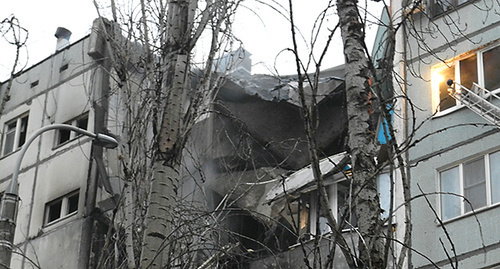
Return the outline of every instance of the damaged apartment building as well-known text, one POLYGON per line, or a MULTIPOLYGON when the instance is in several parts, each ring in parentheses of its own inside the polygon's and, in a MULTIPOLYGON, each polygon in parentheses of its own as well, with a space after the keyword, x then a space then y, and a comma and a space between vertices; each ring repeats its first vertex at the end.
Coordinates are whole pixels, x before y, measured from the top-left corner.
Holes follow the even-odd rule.
POLYGON ((70 44, 69 40, 71 32, 63 28, 58 28, 56 33, 57 41, 56 51, 44 60, 18 74, 11 80, 1 83, 1 99, 5 101, 0 120, 1 129, 0 180, 2 195, 9 185, 17 162, 21 161, 18 179, 19 184, 18 191, 19 199, 17 216, 14 217, 15 227, 13 253, 9 268, 88 268, 91 246, 92 233, 96 232, 93 220, 94 209, 101 204, 112 203, 113 198, 103 187, 103 182, 108 183, 106 171, 97 167, 103 167, 103 148, 92 144, 93 137, 65 129, 56 129, 40 133, 27 149, 24 158, 20 159, 20 150, 30 137, 45 127, 57 124, 63 124, 87 130, 91 133, 108 133, 105 121, 107 106, 105 97, 109 82, 104 70, 97 61, 86 52, 92 52, 89 36, 70 44), (99 169, 102 173, 100 183, 97 182, 99 169))
MULTIPOLYGON (((250 250, 248 268, 305 268, 304 257, 312 262, 316 251, 326 258, 332 246, 329 238, 331 231, 324 213, 319 204, 319 196, 310 163, 309 152, 296 84, 292 77, 276 78, 264 75, 232 75, 220 90, 216 101, 217 113, 205 122, 201 130, 214 130, 209 133, 213 138, 205 140, 194 133, 194 140, 206 145, 193 147, 204 148, 208 157, 203 165, 205 189, 202 195, 207 197, 214 209, 226 200, 233 201, 233 208, 227 219, 227 226, 239 235, 243 249, 250 250), (323 238, 319 247, 315 246, 315 238, 323 238)), ((348 164, 341 172, 335 166, 348 156, 346 145, 347 123, 345 100, 345 89, 343 81, 344 67, 340 66, 323 71, 317 95, 319 121, 316 133, 316 140, 321 156, 320 168, 325 177, 331 208, 337 219, 346 218, 344 233, 353 245, 357 245, 357 235, 353 232, 357 224, 349 201, 352 193, 348 164)), ((385 170, 377 179, 382 206, 385 210, 381 217, 386 218, 391 203, 390 170, 385 170)), ((337 250, 334 262, 335 269, 347 266, 341 252, 337 250)), ((192 191, 194 182, 186 181, 186 189, 192 191)))
MULTIPOLYGON (((11 264, 11 268, 98 268, 101 264, 116 269, 125 263, 137 263, 143 213, 146 209, 143 203, 132 203, 131 197, 145 198, 129 190, 146 189, 147 179, 137 167, 148 163, 149 152, 126 150, 148 148, 153 130, 125 128, 130 124, 146 119, 149 113, 126 115, 149 105, 138 100, 149 91, 124 87, 109 62, 103 60, 106 45, 95 30, 90 35, 71 44, 62 39, 54 54, 0 85, 0 97, 10 96, 0 116, 0 191, 7 190, 22 146, 37 130, 53 124, 64 124, 117 138, 121 143, 116 150, 103 148, 90 137, 66 130, 51 130, 40 135, 27 150, 19 172, 19 203, 11 264)), ((500 55, 498 3, 485 1, 437 1, 424 1, 417 9, 409 8, 415 1, 393 1, 391 10, 411 17, 396 35, 395 69, 403 83, 399 85, 411 102, 401 102, 394 115, 398 138, 411 146, 404 154, 409 176, 411 198, 412 248, 406 264, 410 268, 496 268, 500 266, 499 255, 500 151, 498 126, 500 121, 498 72, 500 55)), ((239 61, 235 69, 230 56, 219 60, 219 71, 230 71, 218 90, 208 113, 198 119, 192 129, 183 154, 182 178, 178 191, 179 200, 177 226, 180 232, 192 232, 192 242, 172 252, 180 255, 174 263, 179 267, 190 261, 208 268, 303 268, 320 255, 324 259, 332 249, 331 232, 319 203, 310 161, 295 77, 287 76, 278 78, 266 75, 251 75, 249 53, 241 49, 232 53, 239 61), (184 218, 197 225, 185 226, 184 218), (187 261, 181 257, 193 254, 187 261)), ((347 118, 345 108, 343 66, 322 71, 318 91, 318 116, 317 143, 321 154, 320 169, 324 176, 332 210, 335 216, 347 220, 342 235, 353 245, 357 245, 356 220, 350 213, 349 166, 334 168, 347 156, 346 139, 347 118)), ((403 205, 399 175, 385 168, 377 177, 382 209, 403 205), (389 189, 395 189, 395 197, 390 197, 389 189)), ((405 220, 404 210, 398 210, 390 224, 397 239, 401 239, 405 220)), ((347 268, 339 250, 335 251, 334 268, 347 268)), ((132 72, 141 73, 141 69, 128 67, 132 72)), ((391 247, 398 251, 401 244, 395 243, 391 247)))
MULTIPOLYGON (((71 44, 62 35, 55 53, 0 85, 1 97, 10 96, 1 115, 0 190, 7 190, 22 145, 39 129, 55 124, 64 124, 116 138, 121 143, 117 149, 106 149, 87 135, 64 129, 51 130, 39 135, 27 150, 19 171, 19 204, 13 241, 12 268, 100 268, 118 268, 125 263, 136 263, 138 248, 134 247, 144 221, 137 221, 144 216, 144 203, 131 203, 145 197, 131 192, 131 188, 146 189, 147 180, 131 167, 149 163, 147 152, 137 152, 128 156, 131 143, 147 145, 153 135, 151 130, 127 129, 127 121, 134 122, 141 120, 140 116, 126 115, 141 106, 139 89, 126 89, 120 82, 108 61, 104 60, 107 45, 95 26, 90 35, 71 44), (104 259, 101 253, 110 254, 104 259)), ((213 232, 221 237, 202 244, 228 245, 237 242, 237 247, 226 252, 235 259, 220 255, 220 269, 236 264, 245 268, 273 268, 277 263, 300 269, 304 258, 304 249, 309 252, 315 237, 327 238, 330 231, 318 202, 318 195, 314 185, 296 81, 293 76, 278 78, 266 75, 251 75, 249 53, 239 48, 234 54, 238 60, 236 67, 221 69, 231 71, 218 91, 208 116, 200 118, 192 129, 183 154, 182 180, 178 193, 179 199, 208 212, 225 212, 220 220, 223 230, 213 232)), ((348 165, 339 172, 333 167, 346 156, 347 123, 343 65, 322 71, 317 96, 319 121, 316 136, 318 149, 321 154, 321 171, 325 176, 332 209, 336 217, 346 217, 345 235, 355 244, 356 220, 351 213, 349 173, 348 165)), ((388 209, 390 201, 390 171, 384 171, 378 178, 382 206, 388 209)), ((200 263, 215 257, 213 251, 205 250, 196 255, 200 263)), ((338 250, 334 268, 345 266, 338 250)), ((329 252, 329 241, 323 240, 320 247, 322 253, 329 252)), ((223 66, 233 60, 225 58, 219 62, 223 66)), ((179 213, 189 207, 184 205, 178 207, 179 213)), ((306 88, 306 95, 312 91, 306 88)))

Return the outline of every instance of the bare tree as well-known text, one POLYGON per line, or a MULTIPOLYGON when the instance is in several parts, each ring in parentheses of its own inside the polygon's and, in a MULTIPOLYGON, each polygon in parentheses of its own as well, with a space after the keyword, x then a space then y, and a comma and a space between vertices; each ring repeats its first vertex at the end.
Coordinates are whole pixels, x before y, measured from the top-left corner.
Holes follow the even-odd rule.
MULTIPOLYGON (((112 20, 101 19, 95 27, 106 41, 107 49, 103 57, 110 65, 109 72, 115 80, 116 87, 110 91, 118 111, 112 117, 123 140, 116 166, 123 171, 121 176, 124 183, 117 209, 108 218, 107 235, 103 243, 103 252, 93 265, 100 268, 113 264, 117 268, 170 268, 181 264, 185 268, 191 268, 200 263, 198 255, 215 255, 216 261, 227 258, 236 246, 219 246, 219 239, 215 235, 221 233, 223 220, 227 214, 223 206, 217 207, 217 212, 208 212, 202 204, 195 207, 192 201, 184 201, 179 192, 184 154, 192 155, 186 145, 193 127, 212 110, 212 103, 217 91, 224 79, 224 74, 215 72, 220 64, 215 61, 227 50, 232 50, 231 21, 240 1, 206 1, 198 8, 198 1, 187 1, 151 2, 140 1, 139 7, 129 10, 112 2, 111 10, 112 20), (197 66, 192 62, 193 51, 199 39, 207 31, 210 45, 205 50, 208 56, 202 64, 197 66), (116 246, 125 246, 125 253, 118 252, 116 246), (119 263, 124 257, 126 262, 119 263)), ((97 2, 98 10, 102 11, 97 2)))
MULTIPOLYGON (((240 2, 224 1, 206 1, 199 8, 196 1, 172 1, 167 4, 141 1, 138 13, 120 21, 124 28, 106 33, 110 41, 109 54, 116 84, 116 90, 126 108, 123 118, 123 141, 118 165, 123 172, 124 185, 119 207, 111 218, 105 247, 125 245, 125 255, 118 251, 104 252, 97 264, 102 267, 112 260, 117 268, 122 255, 126 256, 127 268, 167 268, 177 266, 185 268, 204 268, 221 266, 236 252, 241 251, 238 241, 242 236, 233 232, 224 225, 236 210, 233 206, 250 192, 239 187, 246 184, 254 186, 256 182, 245 182, 237 171, 239 163, 226 160, 225 169, 231 172, 227 182, 234 183, 214 207, 206 210, 206 204, 196 205, 180 194, 180 182, 187 173, 200 192, 206 191, 203 181, 210 176, 198 150, 187 146, 195 127, 208 112, 214 112, 238 122, 227 103, 215 103, 217 92, 224 80, 215 70, 217 52, 224 48, 221 42, 231 40, 231 18, 240 2), (203 30, 209 28, 211 36, 210 49, 203 69, 193 70, 192 51, 203 30), (186 155, 191 157, 191 171, 185 161, 186 155), (116 234, 123 241, 112 241, 116 234)), ((333 268, 336 249, 341 251, 349 268, 370 268, 403 267, 411 246, 410 192, 408 178, 408 165, 404 157, 406 151, 420 141, 413 140, 417 125, 401 139, 394 125, 390 110, 409 111, 413 108, 404 91, 404 82, 394 75, 395 37, 420 3, 416 1, 402 11, 389 13, 389 21, 377 21, 378 14, 371 14, 355 0, 329 1, 315 23, 328 27, 327 43, 317 58, 310 52, 306 61, 299 58, 298 29, 294 22, 293 2, 288 2, 288 17, 293 38, 291 51, 296 60, 297 84, 307 147, 321 206, 326 215, 332 234, 328 254, 324 257, 318 250, 323 238, 320 234, 313 238, 313 262, 309 262, 305 241, 300 239, 300 228, 294 229, 304 254, 304 264, 309 268, 333 268), (347 163, 352 164, 352 180, 347 176, 352 190, 349 204, 342 217, 336 218, 325 187, 325 178, 319 166, 320 158, 324 156, 316 140, 319 122, 318 91, 322 64, 332 40, 340 36, 344 43, 345 69, 345 88, 348 124, 348 158, 338 163, 335 173, 341 173, 347 163), (391 171, 391 187, 398 180, 402 190, 403 203, 394 209, 392 198, 387 218, 383 218, 377 187, 377 175, 387 168, 391 171), (365 27, 370 19, 385 27, 382 57, 371 57, 365 39, 365 27), (391 225, 393 216, 397 210, 404 210, 404 232, 401 237, 396 237, 391 225), (357 216, 357 229, 351 229, 359 238, 356 245, 343 234, 351 213, 357 216), (384 130, 387 142, 385 146, 378 145, 376 130, 380 125, 384 130), (326 25, 325 15, 335 11, 338 18, 336 25, 326 25), (381 152, 388 157, 378 158, 381 152)), ((253 148, 240 146, 254 139, 241 122, 241 137, 229 139, 233 145, 243 159, 255 162, 253 148)), ((118 15, 124 13, 112 6, 113 21, 118 22, 118 15)), ((262 215, 270 227, 278 222, 262 215)), ((403 120, 413 120, 411 115, 400 114, 403 120)), ((315 38, 311 38, 311 47, 315 47, 315 38)), ((209 136, 214 125, 208 124, 209 136)), ((300 220, 292 220, 298 228, 300 220)), ((318 29, 313 35, 320 35, 318 29)))
POLYGON ((25 47, 28 36, 28 31, 24 28, 21 25, 16 17, 12 16, 12 17, 3 19, 0 25, 0 34, 9 45, 12 45, 15 49, 14 59, 12 65, 12 66, 4 95, 0 104, 0 116, 5 108, 6 101, 7 103, 10 98, 10 90, 12 86, 12 82, 15 78, 22 70, 21 54, 21 50, 25 47))

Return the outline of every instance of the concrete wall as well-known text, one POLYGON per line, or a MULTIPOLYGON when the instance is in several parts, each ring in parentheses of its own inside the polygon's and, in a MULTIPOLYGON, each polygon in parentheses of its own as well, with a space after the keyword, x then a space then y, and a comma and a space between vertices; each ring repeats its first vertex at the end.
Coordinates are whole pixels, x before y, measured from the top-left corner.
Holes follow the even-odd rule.
MULTIPOLYGON (((19 177, 19 193, 21 200, 18 213, 16 232, 14 242, 18 248, 16 253, 23 253, 28 259, 18 254, 13 255, 12 268, 31 268, 30 262, 38 263, 43 268, 76 268, 81 263, 80 254, 84 205, 87 192, 87 181, 89 177, 89 165, 91 161, 91 140, 87 137, 78 138, 56 147, 57 131, 47 131, 31 144, 23 160, 19 177), (79 189, 79 204, 77 213, 47 225, 44 220, 47 202, 79 189)), ((18 116, 29 111, 28 137, 43 126, 55 123, 63 123, 84 113, 88 113, 88 130, 94 131, 94 114, 92 101, 95 90, 100 90, 93 78, 97 64, 85 53, 88 49, 88 36, 63 50, 51 55, 45 60, 26 70, 14 80, 10 93, 11 97, 0 118, 0 127, 3 133, 5 123, 18 116), (38 85, 32 86, 34 81, 38 81, 38 85)), ((10 180, 11 174, 19 153, 16 151, 0 158, 0 190, 5 190, 10 180)), ((0 85, 2 98, 5 94, 6 82, 0 85)))
MULTIPOLYGON (((426 42, 420 43, 411 36, 411 27, 407 27, 406 41, 402 39, 397 41, 406 43, 406 72, 407 92, 414 106, 414 115, 410 109, 406 126, 410 132, 417 125, 424 124, 417 130, 414 138, 419 139, 432 133, 409 151, 409 158, 411 178, 411 192, 414 197, 423 193, 430 193, 427 197, 431 206, 422 197, 412 201, 412 216, 413 226, 412 247, 443 268, 448 268, 446 254, 440 242, 442 240, 448 252, 453 256, 444 229, 448 231, 458 255, 459 268, 480 268, 493 265, 498 262, 498 256, 500 252, 498 224, 500 220, 500 209, 494 205, 480 209, 476 216, 470 214, 459 217, 440 225, 431 207, 439 214, 440 198, 435 192, 439 191, 439 171, 450 166, 499 149, 500 135, 497 128, 466 125, 473 123, 486 123, 482 118, 466 108, 462 108, 438 115, 433 115, 437 103, 432 101, 431 68, 441 63, 440 59, 445 60, 467 53, 499 39, 500 16, 491 12, 480 11, 479 8, 486 8, 483 1, 475 1, 474 5, 470 4, 432 20, 421 13, 414 14, 412 20, 416 29, 430 33, 423 35, 426 42), (431 49, 435 56, 419 47, 424 43, 431 49), (413 116, 416 120, 414 126, 412 121, 413 116)), ((413 251, 411 263, 416 268, 429 266, 430 262, 413 251)), ((492 3, 495 9, 499 9, 498 3, 492 3)))

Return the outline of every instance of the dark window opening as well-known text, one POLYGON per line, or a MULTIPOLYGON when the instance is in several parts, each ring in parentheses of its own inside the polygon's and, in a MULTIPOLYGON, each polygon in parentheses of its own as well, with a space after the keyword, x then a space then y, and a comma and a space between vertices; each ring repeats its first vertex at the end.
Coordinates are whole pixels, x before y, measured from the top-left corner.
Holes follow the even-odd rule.
POLYGON ((69 64, 63 64, 65 65, 61 66, 59 71, 62 72, 66 70, 66 68, 67 70, 69 66, 67 65, 69 64))
POLYGON ((30 88, 34 88, 35 87, 39 84, 39 80, 37 80, 35 81, 30 84, 30 88))
POLYGON ((26 116, 21 119, 20 132, 19 136, 18 147, 20 147, 24 144, 26 140, 27 132, 28 116, 26 116))
MULTIPOLYGON (((69 130, 60 129, 59 131, 58 129, 58 135, 56 143, 56 146, 67 142, 79 136, 80 135, 76 133, 69 130)), ((84 114, 84 115, 70 121, 63 123, 65 124, 74 126, 82 129, 87 130, 88 126, 88 114, 84 114)))
POLYGON ((48 214, 47 223, 49 223, 58 219, 61 218, 62 204, 62 200, 57 200, 59 201, 52 202, 48 207, 48 214))
POLYGON ((52 201, 46 204, 45 211, 46 209, 45 216, 45 224, 49 224, 60 219, 64 218, 77 212, 78 212, 79 198, 79 191, 76 191, 63 196, 52 201))
POLYGON ((79 197, 79 193, 76 193, 69 197, 68 198, 68 214, 70 214, 76 212, 78 209, 79 197))
POLYGON ((83 117, 77 120, 77 127, 83 129, 87 130, 88 120, 88 116, 84 116, 86 117, 83 117))
POLYGON ((72 133, 68 130, 61 130, 63 129, 59 130, 59 139, 58 144, 61 144, 65 142, 70 140, 70 133, 72 133))

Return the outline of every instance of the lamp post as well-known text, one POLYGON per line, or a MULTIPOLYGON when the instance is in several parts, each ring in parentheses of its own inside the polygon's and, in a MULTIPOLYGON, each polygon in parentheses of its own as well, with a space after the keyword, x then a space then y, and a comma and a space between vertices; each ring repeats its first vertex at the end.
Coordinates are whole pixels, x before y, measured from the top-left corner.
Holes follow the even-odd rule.
POLYGON ((118 146, 118 142, 113 138, 107 135, 100 133, 96 134, 74 126, 65 124, 52 124, 41 128, 31 135, 23 145, 19 153, 14 169, 11 180, 2 198, 0 208, 0 268, 10 268, 10 264, 13 247, 13 242, 15 230, 18 204, 19 199, 18 188, 18 176, 22 160, 29 146, 38 136, 47 131, 56 129, 63 130, 69 130, 90 137, 94 139, 94 144, 100 146, 107 148, 114 148, 118 146))

